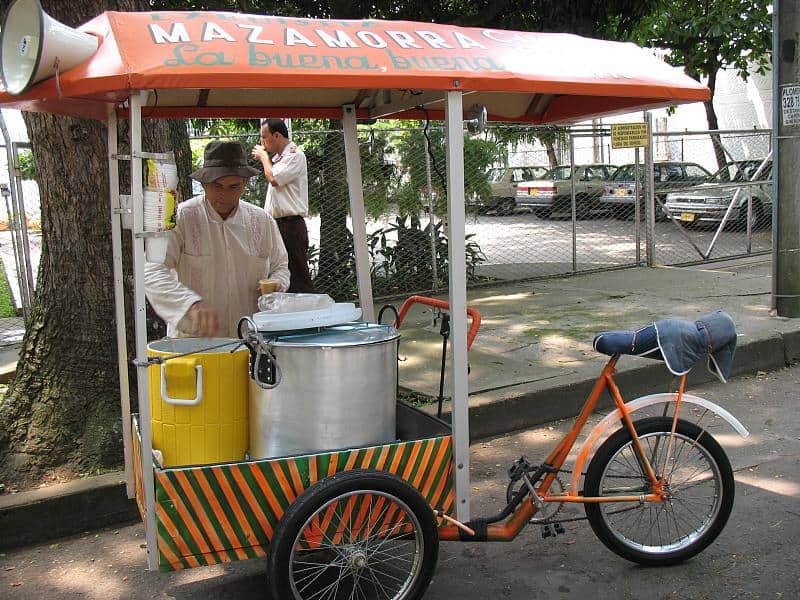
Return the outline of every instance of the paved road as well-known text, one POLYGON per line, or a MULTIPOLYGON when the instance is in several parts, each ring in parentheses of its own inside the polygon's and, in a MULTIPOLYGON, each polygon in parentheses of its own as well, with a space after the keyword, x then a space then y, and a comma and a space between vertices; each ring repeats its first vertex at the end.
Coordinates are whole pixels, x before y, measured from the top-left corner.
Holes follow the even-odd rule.
MULTIPOLYGON (((518 212, 508 216, 467 216, 466 232, 486 256, 486 263, 477 270, 479 274, 504 279, 517 279, 571 273, 573 256, 572 248, 573 242, 572 221, 541 219, 529 213, 518 212)), ((645 259, 645 236, 643 226, 640 232, 640 251, 637 257, 634 221, 606 218, 576 221, 575 240, 577 271, 634 264, 645 259)), ((702 260, 699 250, 707 254, 715 230, 679 228, 672 222, 657 222, 656 227, 656 257, 659 264, 671 265, 702 260)), ((715 243, 711 254, 712 258, 743 255, 749 251, 745 232, 725 229, 715 243)), ((771 230, 762 228, 753 232, 750 247, 751 252, 768 251, 771 247, 771 230)), ((319 218, 309 218, 310 243, 319 246, 319 218)), ((391 217, 368 223, 367 230, 371 232, 390 225, 395 219, 391 217)), ((426 246, 418 251, 425 253, 430 251, 426 246)), ((422 227, 428 223, 423 219, 422 227)))
MULTIPOLYGON (((744 440, 717 419, 708 425, 730 456, 737 478, 736 502, 729 524, 715 543, 693 560, 675 567, 658 569, 636 567, 609 552, 593 535, 585 520, 566 524, 566 534, 544 541, 534 525, 509 544, 443 543, 437 573, 425 600, 473 599, 594 598, 613 600, 629 598, 686 599, 796 599, 800 590, 800 503, 800 412, 796 407, 800 365, 777 372, 736 379, 730 385, 708 384, 691 391, 728 407, 752 433, 744 440)), ((135 599, 159 598, 194 599, 235 599, 264 598, 264 562, 252 561, 165 574, 144 571, 143 526, 136 525, 88 533, 77 537, 0 554, 0 598, 40 600, 44 598, 135 599)), ((538 461, 568 423, 559 422, 537 429, 518 432, 474 444, 472 465, 474 514, 496 513, 504 495, 506 466, 521 453, 538 461)), ((580 508, 564 509, 563 517, 582 515, 580 508)))

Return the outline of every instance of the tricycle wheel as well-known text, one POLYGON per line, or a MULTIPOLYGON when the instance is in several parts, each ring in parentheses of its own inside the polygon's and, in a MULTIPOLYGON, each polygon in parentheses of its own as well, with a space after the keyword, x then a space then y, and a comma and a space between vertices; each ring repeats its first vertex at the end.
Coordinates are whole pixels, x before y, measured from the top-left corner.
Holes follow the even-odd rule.
POLYGON ((338 599, 358 598, 408 600, 421 598, 430 583, 436 565, 439 543, 436 520, 432 510, 419 492, 402 479, 382 471, 353 470, 331 476, 306 490, 288 508, 274 533, 269 551, 268 572, 273 600, 338 599))
MULTIPOLYGON (((730 464, 723 450, 712 436, 693 423, 679 420, 672 440, 672 417, 649 417, 634 423, 642 448, 669 495, 663 502, 643 502, 587 503, 585 509, 590 525, 600 540, 610 549, 624 558, 648 566, 661 566, 675 564, 694 556, 708 546, 721 532, 731 512, 734 496, 734 478, 730 464)), ((643 496, 651 491, 652 486, 642 471, 630 432, 623 427, 607 439, 598 450, 588 468, 584 485, 586 496, 643 496)))

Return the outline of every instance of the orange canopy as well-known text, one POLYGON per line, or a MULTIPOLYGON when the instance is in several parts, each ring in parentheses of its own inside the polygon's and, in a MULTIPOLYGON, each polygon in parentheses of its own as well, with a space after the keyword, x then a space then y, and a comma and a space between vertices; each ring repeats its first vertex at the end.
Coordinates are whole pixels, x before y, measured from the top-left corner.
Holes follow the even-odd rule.
POLYGON ((134 90, 150 91, 144 117, 298 117, 303 116, 340 117, 343 104, 355 104, 360 118, 421 116, 423 106, 430 116, 442 115, 444 90, 463 90, 465 107, 477 102, 486 105, 490 119, 539 123, 565 123, 638 109, 708 100, 709 89, 634 44, 595 40, 572 35, 508 31, 400 21, 302 19, 217 12, 106 12, 79 28, 100 38, 99 50, 81 65, 40 83, 19 97, 0 92, 0 106, 105 119, 108 103, 122 103, 134 90))

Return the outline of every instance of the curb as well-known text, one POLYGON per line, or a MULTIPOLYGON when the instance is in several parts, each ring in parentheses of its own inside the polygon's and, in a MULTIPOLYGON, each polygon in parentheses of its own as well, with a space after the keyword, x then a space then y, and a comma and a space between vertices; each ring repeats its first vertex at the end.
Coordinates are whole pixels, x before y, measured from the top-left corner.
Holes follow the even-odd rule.
MULTIPOLYGON (((11 495, 0 495, 0 550, 45 541, 107 526, 138 521, 139 515, 135 501, 127 498, 123 472, 99 476, 11 495)), ((482 396, 494 395, 495 399, 470 408, 469 415, 471 441, 576 416, 597 379, 576 377, 574 381, 538 390, 496 391, 482 396)), ((800 360, 800 330, 787 333, 776 333, 741 345, 737 348, 736 363, 732 377, 779 369, 800 360)), ((673 377, 659 361, 618 372, 615 379, 624 396, 631 399, 669 385, 673 377)), ((689 382, 693 385, 716 380, 701 364, 690 373, 689 382)), ((598 408, 612 406, 611 397, 607 395, 599 401, 598 408)), ((449 408, 442 412, 446 421, 449 417, 449 408)))
POLYGON ((140 517, 135 501, 128 499, 123 473, 111 473, 103 475, 18 493, 0 495, 0 550, 36 543, 100 528, 105 526, 136 521, 140 517))

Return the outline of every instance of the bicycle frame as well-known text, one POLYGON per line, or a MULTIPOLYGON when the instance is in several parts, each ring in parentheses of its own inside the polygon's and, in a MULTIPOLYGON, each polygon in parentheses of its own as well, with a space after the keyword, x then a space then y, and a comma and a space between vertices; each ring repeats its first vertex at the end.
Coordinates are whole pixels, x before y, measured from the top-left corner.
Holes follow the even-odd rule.
MULTIPOLYGON (((544 470, 544 477, 536 492, 539 496, 538 500, 524 498, 518 505, 509 519, 501 523, 488 523, 485 527, 485 532, 475 537, 475 541, 511 541, 518 535, 538 510, 537 503, 562 503, 663 502, 667 497, 664 487, 643 449, 628 409, 612 376, 620 355, 614 355, 608 361, 585 402, 572 427, 550 453, 540 469, 544 470), (609 391, 620 414, 623 424, 631 434, 634 449, 643 473, 650 482, 652 491, 646 494, 593 497, 582 496, 578 492, 578 481, 580 477, 580 467, 588 456, 588 445, 578 458, 574 475, 570 486, 564 494, 549 495, 548 491, 558 472, 566 460, 586 422, 594 410, 601 395, 605 390, 609 391)), ((439 528, 440 540, 468 540, 456 525, 447 525, 439 528)), ((681 378, 675 401, 675 407, 671 432, 674 437, 686 382, 685 374, 681 378)), ((668 462, 672 451, 672 436, 665 456, 668 462)))

